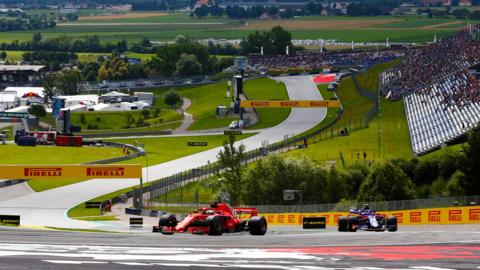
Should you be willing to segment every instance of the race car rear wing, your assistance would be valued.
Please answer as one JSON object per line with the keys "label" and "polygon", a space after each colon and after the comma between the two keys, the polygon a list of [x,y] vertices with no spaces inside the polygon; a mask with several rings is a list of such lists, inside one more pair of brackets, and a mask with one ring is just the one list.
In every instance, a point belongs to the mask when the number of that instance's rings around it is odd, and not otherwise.
{"label": "race car rear wing", "polygon": [[237,214],[251,214],[249,215],[254,216],[258,215],[258,210],[255,208],[234,208],[234,210],[235,210]]}

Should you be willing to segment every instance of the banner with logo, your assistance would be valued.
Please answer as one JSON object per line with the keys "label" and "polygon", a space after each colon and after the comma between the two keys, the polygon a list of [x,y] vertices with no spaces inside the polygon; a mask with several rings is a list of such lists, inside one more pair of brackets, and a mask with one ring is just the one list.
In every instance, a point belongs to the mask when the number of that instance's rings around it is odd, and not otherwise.
{"label": "banner with logo", "polygon": [[[383,214],[387,216],[395,216],[399,225],[439,225],[462,224],[480,224],[480,206],[467,206],[463,207],[435,208],[409,210],[387,211],[378,211],[377,214]],[[336,226],[338,222],[339,217],[348,215],[348,212],[324,212],[322,213],[262,213],[261,216],[265,216],[269,225],[302,225],[305,217],[324,217],[327,226]]]}
{"label": "banner with logo", "polygon": [[108,179],[125,178],[142,178],[142,169],[141,165],[90,165],[82,164],[80,165],[0,165],[0,179],[47,179],[51,180],[58,179],[83,179],[104,178]]}
{"label": "banner with logo", "polygon": [[264,107],[273,108],[339,108],[341,103],[337,100],[325,100],[323,101],[313,100],[258,100],[248,100],[239,102],[242,108],[260,108]]}

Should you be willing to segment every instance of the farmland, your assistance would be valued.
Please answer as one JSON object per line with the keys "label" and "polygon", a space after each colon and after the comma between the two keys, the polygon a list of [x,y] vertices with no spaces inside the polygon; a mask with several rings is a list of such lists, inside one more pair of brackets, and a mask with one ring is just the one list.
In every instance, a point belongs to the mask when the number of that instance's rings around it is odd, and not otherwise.
{"label": "farmland", "polygon": [[[78,22],[61,23],[54,29],[42,30],[42,36],[51,37],[66,35],[73,37],[81,37],[87,35],[100,35],[102,42],[112,42],[124,39],[130,42],[134,42],[146,37],[154,41],[173,40],[179,33],[195,39],[214,38],[238,39],[246,37],[247,34],[257,30],[266,30],[277,24],[292,32],[293,39],[335,39],[348,42],[377,42],[384,41],[387,37],[393,42],[420,42],[431,41],[435,35],[440,38],[448,35],[466,24],[466,21],[451,19],[430,19],[425,17],[413,16],[396,17],[392,16],[368,17],[324,16],[318,16],[278,20],[249,20],[245,22],[226,18],[190,18],[187,13],[166,14],[162,13],[133,13],[109,16],[91,16],[81,17]],[[34,32],[30,31],[0,32],[0,42],[8,42],[14,40],[30,40]]]}

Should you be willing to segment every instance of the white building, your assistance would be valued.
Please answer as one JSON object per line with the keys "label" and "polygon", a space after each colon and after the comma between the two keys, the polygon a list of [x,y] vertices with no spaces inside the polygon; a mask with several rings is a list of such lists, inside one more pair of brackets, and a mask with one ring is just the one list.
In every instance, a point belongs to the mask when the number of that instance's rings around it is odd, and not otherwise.
{"label": "white building", "polygon": [[16,96],[20,101],[20,105],[24,105],[23,106],[36,103],[43,103],[44,92],[44,88],[42,87],[8,87],[3,91],[6,92],[13,92],[17,95]]}
{"label": "white building", "polygon": [[15,92],[0,92],[0,111],[1,111],[13,108],[18,106],[19,104],[19,98],[17,97]]}

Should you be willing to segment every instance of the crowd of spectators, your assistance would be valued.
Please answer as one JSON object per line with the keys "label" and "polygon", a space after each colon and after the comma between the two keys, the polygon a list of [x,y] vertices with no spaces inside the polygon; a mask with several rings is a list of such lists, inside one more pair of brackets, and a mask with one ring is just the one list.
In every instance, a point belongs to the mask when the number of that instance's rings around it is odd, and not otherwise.
{"label": "crowd of spectators", "polygon": [[283,69],[295,68],[316,69],[320,69],[326,66],[343,67],[367,67],[393,60],[393,59],[401,57],[404,55],[404,51],[400,50],[388,50],[386,51],[367,51],[359,52],[337,53],[315,52],[301,52],[294,54],[287,55],[265,56],[258,54],[251,54],[248,59],[248,64],[254,68]]}
{"label": "crowd of spectators", "polygon": [[382,73],[381,78],[381,83],[382,93],[386,95],[389,99],[396,100],[417,91],[430,91],[434,83],[441,83],[447,80],[447,76],[450,78],[444,86],[449,88],[442,91],[444,105],[448,106],[454,103],[460,105],[473,101],[478,101],[479,91],[480,85],[478,80],[470,73],[465,69],[480,64],[480,47],[478,42],[475,38],[475,34],[479,28],[477,27],[463,30],[445,39],[427,46],[409,51],[406,55],[402,63]]}

